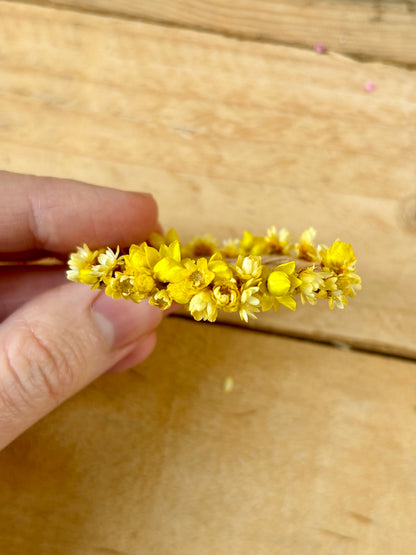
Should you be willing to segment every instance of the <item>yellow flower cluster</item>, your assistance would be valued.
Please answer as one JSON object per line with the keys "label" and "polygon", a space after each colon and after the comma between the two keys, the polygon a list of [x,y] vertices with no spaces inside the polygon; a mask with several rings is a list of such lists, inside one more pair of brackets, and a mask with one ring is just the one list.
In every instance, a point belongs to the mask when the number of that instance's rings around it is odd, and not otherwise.
{"label": "yellow flower cluster", "polygon": [[[281,305],[296,311],[296,296],[300,297],[302,304],[306,302],[315,305],[319,299],[327,299],[330,307],[343,308],[347,303],[347,297],[354,297],[357,291],[361,289],[361,279],[355,272],[356,259],[350,244],[337,240],[329,247],[314,244],[315,231],[312,227],[304,232],[297,243],[292,244],[289,232],[285,229],[278,231],[272,226],[264,237],[255,236],[246,230],[242,239],[226,241],[220,249],[216,240],[209,235],[200,237],[182,246],[174,229],[163,236],[157,233],[151,234],[149,240],[138,245],[133,244],[125,254],[108,248],[91,251],[87,245],[78,248],[76,253],[71,254],[67,274],[68,279],[88,284],[93,288],[105,288],[105,293],[115,299],[122,298],[140,302],[148,297],[150,303],[164,311],[174,303],[186,306],[195,320],[215,321],[219,310],[227,312],[239,312],[241,319],[247,322],[249,317],[256,318],[256,313],[273,309],[277,311]],[[301,268],[297,268],[295,259],[306,261]],[[285,258],[284,263],[278,263],[280,258]]]}

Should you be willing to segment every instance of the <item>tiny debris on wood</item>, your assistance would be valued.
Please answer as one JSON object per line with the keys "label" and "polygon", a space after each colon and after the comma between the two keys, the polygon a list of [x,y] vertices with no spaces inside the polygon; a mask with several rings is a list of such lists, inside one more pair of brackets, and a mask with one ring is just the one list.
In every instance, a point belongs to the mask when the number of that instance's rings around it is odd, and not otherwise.
{"label": "tiny debris on wood", "polygon": [[232,376],[227,376],[224,381],[223,390],[226,393],[230,393],[234,388],[234,380]]}

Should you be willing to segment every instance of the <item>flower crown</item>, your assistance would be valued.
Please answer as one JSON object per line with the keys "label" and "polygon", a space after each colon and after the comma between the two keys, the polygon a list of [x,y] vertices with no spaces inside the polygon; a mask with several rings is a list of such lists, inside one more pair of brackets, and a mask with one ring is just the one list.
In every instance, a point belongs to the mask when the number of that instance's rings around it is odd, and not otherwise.
{"label": "flower crown", "polygon": [[347,297],[354,297],[357,291],[361,289],[361,278],[355,272],[356,257],[350,244],[337,240],[329,247],[322,245],[313,246],[316,232],[312,227],[308,229],[299,237],[299,242],[292,245],[289,232],[285,229],[278,231],[272,226],[264,237],[256,236],[245,230],[242,239],[225,241],[222,248],[218,248],[217,241],[210,235],[195,238],[192,242],[182,245],[175,230],[171,230],[164,236],[154,232],[150,235],[149,240],[138,245],[134,244],[124,254],[106,247],[93,251],[85,244],[70,255],[67,276],[69,280],[85,283],[94,288],[104,288],[106,294],[115,299],[122,298],[138,302],[148,298],[150,304],[164,311],[174,303],[185,305],[195,320],[216,321],[219,309],[229,313],[237,312],[246,323],[249,317],[255,318],[259,311],[278,310],[281,305],[296,311],[296,296],[300,297],[302,304],[309,303],[314,306],[319,299],[327,299],[331,309],[335,306],[342,309],[347,303]]}

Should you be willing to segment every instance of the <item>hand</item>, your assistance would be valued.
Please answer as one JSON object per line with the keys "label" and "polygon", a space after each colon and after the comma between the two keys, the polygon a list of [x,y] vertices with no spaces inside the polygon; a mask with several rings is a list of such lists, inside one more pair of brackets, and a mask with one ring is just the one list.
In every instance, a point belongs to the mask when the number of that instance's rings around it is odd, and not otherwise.
{"label": "hand", "polygon": [[44,256],[55,256],[63,261],[62,266],[0,265],[0,449],[55,407],[107,371],[121,371],[141,362],[152,352],[156,339],[155,331],[162,318],[162,312],[145,302],[138,304],[109,298],[100,290],[91,290],[85,285],[67,282],[65,274],[67,254],[86,242],[90,247],[128,245],[145,239],[149,232],[158,228],[156,203],[150,195],[125,192],[82,184],[74,181],[32,177],[0,172],[0,261],[26,261]]}

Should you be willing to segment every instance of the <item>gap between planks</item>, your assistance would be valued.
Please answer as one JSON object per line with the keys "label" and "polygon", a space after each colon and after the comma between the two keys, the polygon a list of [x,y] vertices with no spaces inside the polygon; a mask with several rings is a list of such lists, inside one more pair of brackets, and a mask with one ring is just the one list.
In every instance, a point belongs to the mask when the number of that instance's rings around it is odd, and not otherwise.
{"label": "gap between planks", "polygon": [[[338,350],[355,352],[387,358],[412,362],[416,362],[416,352],[404,353],[402,349],[396,349],[394,345],[376,345],[365,342],[361,343],[355,340],[348,341],[344,338],[339,338],[341,339],[320,337],[299,333],[295,331],[282,331],[269,328],[255,327],[249,327],[241,323],[221,320],[217,320],[214,325],[228,328],[244,330],[270,336],[274,336],[301,342],[331,347]],[[175,313],[168,316],[171,318],[177,318],[183,320],[192,321],[191,317],[184,313]],[[198,325],[211,326],[214,324],[207,322],[198,322]]]}
{"label": "gap between planks", "polygon": [[[199,32],[211,35],[216,35],[244,42],[253,42],[310,51],[310,46],[294,41],[287,41],[258,36],[254,37],[231,31],[215,29],[206,26],[195,24],[188,24],[184,22],[179,23],[161,18],[155,18],[125,13],[101,7],[96,8],[74,5],[69,2],[61,2],[58,4],[52,0],[15,0],[15,3],[30,5],[63,11],[71,11],[77,13],[101,17],[106,17],[129,21],[133,21],[170,28],[187,30]],[[336,50],[328,50],[327,54],[362,63],[372,63],[377,62],[382,64],[412,71],[416,69],[416,63],[408,63],[395,60],[388,60],[366,54],[350,52],[346,53],[337,52]]]}

